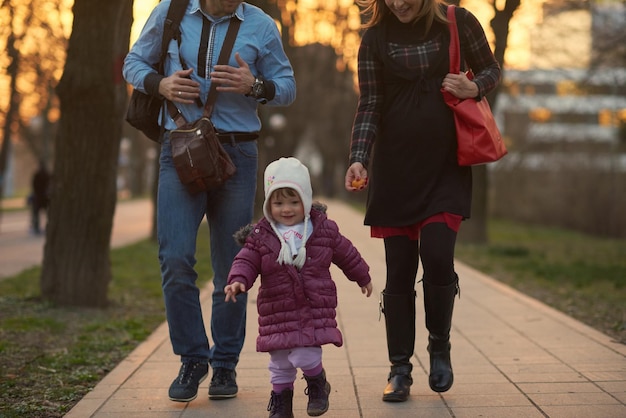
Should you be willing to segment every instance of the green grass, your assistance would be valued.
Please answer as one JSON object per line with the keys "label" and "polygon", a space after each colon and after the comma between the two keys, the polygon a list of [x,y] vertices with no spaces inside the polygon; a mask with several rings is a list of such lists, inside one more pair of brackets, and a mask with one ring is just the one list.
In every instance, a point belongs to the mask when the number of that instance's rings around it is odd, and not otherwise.
{"label": "green grass", "polygon": [[[0,417],[61,417],[165,320],[156,242],[147,241],[111,251],[112,281],[109,287],[110,306],[104,310],[57,307],[41,300],[39,289],[40,268],[32,268],[16,276],[0,280]],[[203,227],[198,240],[198,257],[199,286],[204,286],[212,275],[209,257],[208,232]]]}
{"label": "green grass", "polygon": [[607,239],[560,229],[524,225],[498,220],[490,221],[488,231],[489,245],[457,244],[456,257],[467,264],[538,299],[619,340],[626,344],[626,240]]}

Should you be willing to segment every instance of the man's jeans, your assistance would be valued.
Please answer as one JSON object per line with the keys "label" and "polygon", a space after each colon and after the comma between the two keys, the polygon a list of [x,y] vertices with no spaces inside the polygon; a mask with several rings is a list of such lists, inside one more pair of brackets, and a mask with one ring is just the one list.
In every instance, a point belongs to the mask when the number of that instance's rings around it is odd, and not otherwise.
{"label": "man's jeans", "polygon": [[[191,196],[180,182],[173,164],[169,136],[166,131],[161,148],[158,194],[157,225],[162,282],[168,324],[174,353],[181,356],[183,362],[192,361],[209,362],[213,368],[219,367],[234,369],[237,364],[245,336],[247,294],[238,295],[238,303],[224,302],[224,289],[232,262],[240,247],[232,237],[235,232],[252,221],[256,183],[258,150],[256,141],[223,145],[237,167],[237,173],[222,187],[213,191]],[[214,273],[211,324],[211,333],[213,344],[210,350],[199,299],[199,290],[196,285],[197,273],[194,269],[197,231],[206,215],[210,232],[211,260]],[[201,258],[207,254],[198,254]]]}

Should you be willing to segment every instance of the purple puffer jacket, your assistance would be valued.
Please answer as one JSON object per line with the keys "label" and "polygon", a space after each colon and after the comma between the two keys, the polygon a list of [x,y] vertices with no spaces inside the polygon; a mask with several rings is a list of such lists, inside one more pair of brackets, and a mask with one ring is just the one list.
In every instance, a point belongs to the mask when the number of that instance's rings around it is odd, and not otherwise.
{"label": "purple puffer jacket", "polygon": [[264,352],[297,347],[318,346],[331,343],[340,346],[344,343],[336,322],[337,290],[330,274],[331,263],[336,264],[351,281],[355,281],[361,287],[367,285],[371,280],[368,266],[352,243],[339,232],[337,224],[325,215],[326,206],[315,203],[311,210],[313,231],[306,243],[307,258],[300,272],[293,265],[280,265],[277,261],[280,245],[278,238],[265,218],[243,230],[236,237],[240,242],[245,236],[245,244],[234,260],[227,283],[242,282],[248,291],[261,274],[261,282],[257,299],[259,334],[257,338],[257,351]]}

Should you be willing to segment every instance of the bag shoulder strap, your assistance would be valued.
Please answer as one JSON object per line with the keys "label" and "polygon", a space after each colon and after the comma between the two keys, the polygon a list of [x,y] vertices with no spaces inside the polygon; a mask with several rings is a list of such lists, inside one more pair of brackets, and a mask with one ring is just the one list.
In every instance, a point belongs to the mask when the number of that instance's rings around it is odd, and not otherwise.
{"label": "bag shoulder strap", "polygon": [[[241,22],[235,15],[230,20],[227,32],[217,63],[219,65],[223,65],[228,63]],[[203,111],[203,117],[210,117],[217,97],[217,86],[212,82]],[[171,101],[166,100],[168,111],[171,117],[179,128],[187,122],[176,106]]]}
{"label": "bag shoulder strap", "polygon": [[[157,68],[157,72],[162,75],[164,74],[164,65],[170,40],[175,39],[180,42],[180,38],[181,34],[180,29],[180,24],[187,8],[189,0],[171,0],[165,20],[163,30],[161,42],[161,51]],[[176,120],[177,114],[179,113],[177,109],[171,109],[169,105],[169,101],[165,99],[167,106],[162,106],[161,117],[164,120],[166,113],[166,107],[172,118]],[[164,128],[161,124],[161,135],[162,135]]]}
{"label": "bag shoulder strap", "polygon": [[448,25],[450,33],[449,55],[450,63],[450,73],[457,74],[460,72],[460,46],[457,23],[456,19],[455,6],[453,5],[448,5],[447,9],[447,13]]}
{"label": "bag shoulder strap", "polygon": [[168,46],[171,39],[180,40],[181,33],[180,30],[180,23],[185,13],[189,0],[171,0],[165,20],[162,37],[161,48],[161,53],[159,63],[159,73],[163,74],[163,68]]}
{"label": "bag shoulder strap", "polygon": [[[228,30],[218,58],[217,65],[225,65],[227,64],[233,48],[234,44],[241,22],[234,14],[230,20]],[[213,107],[217,97],[217,86],[211,81],[211,85],[204,108],[203,116],[209,117],[212,113]]]}

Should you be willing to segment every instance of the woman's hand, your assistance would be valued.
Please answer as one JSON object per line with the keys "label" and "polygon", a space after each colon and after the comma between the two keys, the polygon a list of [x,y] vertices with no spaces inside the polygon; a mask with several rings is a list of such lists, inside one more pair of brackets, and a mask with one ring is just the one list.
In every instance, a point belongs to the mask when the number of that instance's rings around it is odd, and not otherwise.
{"label": "woman's hand", "polygon": [[245,286],[243,283],[237,282],[233,282],[235,283],[225,286],[224,290],[225,294],[226,294],[225,299],[226,302],[231,301],[235,303],[237,302],[236,297],[236,295],[240,293],[244,293],[246,291]]}
{"label": "woman's hand", "polygon": [[442,88],[456,97],[462,99],[474,98],[478,96],[479,92],[477,84],[469,79],[465,73],[457,74],[448,73],[445,77],[442,83]]}
{"label": "woman's hand", "polygon": [[348,169],[345,176],[345,186],[346,190],[351,191],[359,191],[365,189],[368,180],[367,171],[360,162],[356,162],[351,165]]}
{"label": "woman's hand", "polygon": [[167,99],[173,102],[188,104],[193,104],[200,94],[200,84],[189,77],[193,71],[192,69],[177,71],[171,75],[162,79],[159,85],[159,93]]}

